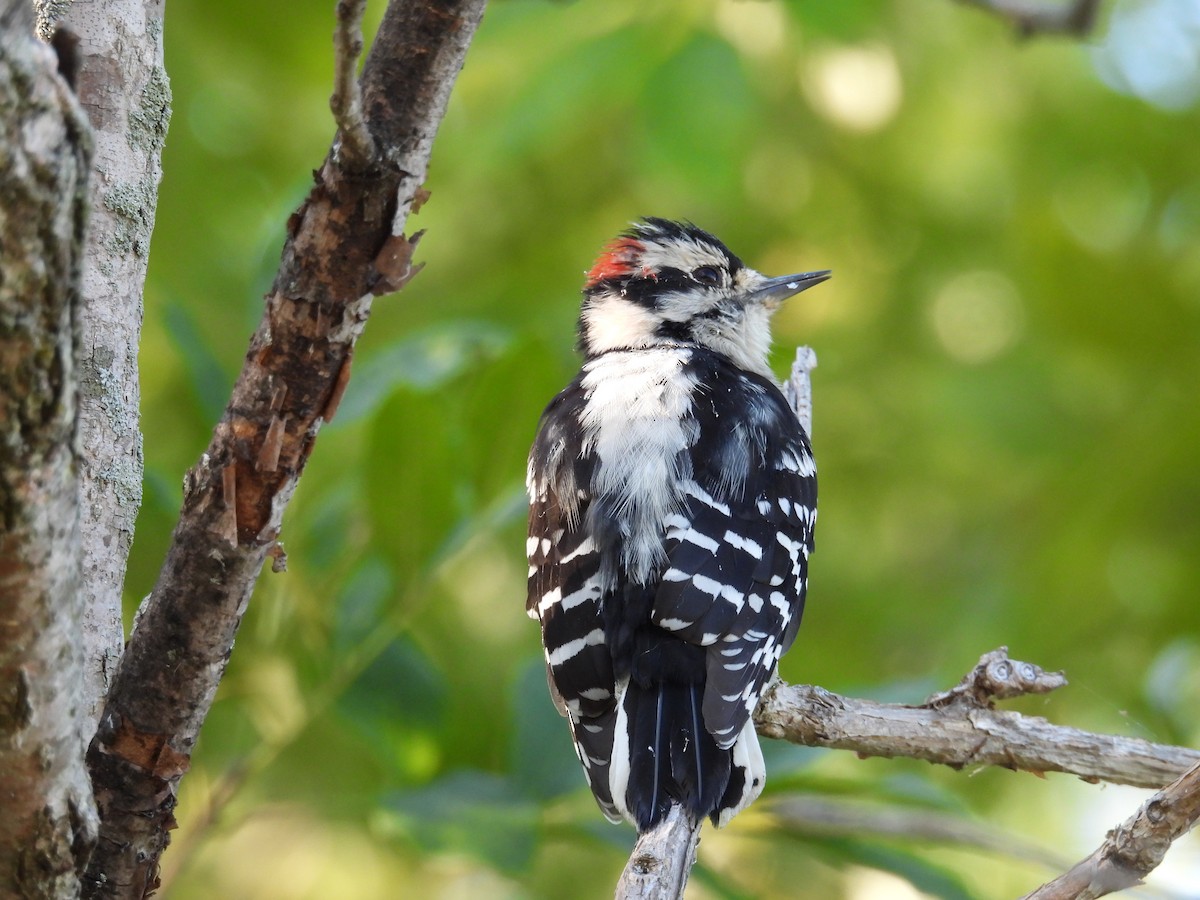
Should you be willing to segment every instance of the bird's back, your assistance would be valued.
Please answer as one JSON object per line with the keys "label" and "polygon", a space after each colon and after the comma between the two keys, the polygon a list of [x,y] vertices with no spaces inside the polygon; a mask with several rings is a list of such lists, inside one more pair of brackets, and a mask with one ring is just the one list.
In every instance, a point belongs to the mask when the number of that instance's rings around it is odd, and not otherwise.
{"label": "bird's back", "polygon": [[780,655],[794,637],[802,608],[815,505],[815,476],[806,437],[775,385],[704,348],[682,344],[606,352],[593,358],[546,410],[530,459],[529,612],[541,619],[551,691],[570,720],[576,747],[597,799],[609,818],[627,817],[644,831],[659,820],[671,801],[723,823],[757,796],[766,777],[750,714]]}

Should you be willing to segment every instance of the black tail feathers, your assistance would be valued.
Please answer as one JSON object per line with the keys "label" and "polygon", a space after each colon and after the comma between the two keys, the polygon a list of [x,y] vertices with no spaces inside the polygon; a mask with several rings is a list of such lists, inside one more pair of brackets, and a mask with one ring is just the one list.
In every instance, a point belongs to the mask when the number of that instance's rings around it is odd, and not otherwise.
{"label": "black tail feathers", "polygon": [[631,681],[623,699],[624,718],[628,735],[628,776],[623,799],[630,816],[640,832],[645,832],[661,821],[671,803],[678,803],[698,819],[711,815],[715,822],[729,785],[733,752],[720,749],[705,728],[701,712],[703,685],[687,685],[664,683],[642,687]]}
{"label": "black tail feathers", "polygon": [[611,821],[630,820],[641,833],[650,830],[662,820],[672,804],[679,804],[698,821],[707,816],[720,827],[756,798],[764,785],[765,771],[756,733],[749,722],[731,749],[721,750],[703,724],[702,705],[704,686],[664,682],[642,685],[632,681],[618,688],[616,707],[602,716],[572,718],[572,730],[578,752],[597,803]]}

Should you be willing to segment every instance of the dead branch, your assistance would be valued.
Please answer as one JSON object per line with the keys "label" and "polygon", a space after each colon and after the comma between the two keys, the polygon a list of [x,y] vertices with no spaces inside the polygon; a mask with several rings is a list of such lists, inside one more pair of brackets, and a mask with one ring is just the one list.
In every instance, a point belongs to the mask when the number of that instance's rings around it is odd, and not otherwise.
{"label": "dead branch", "polygon": [[702,823],[691,818],[676,804],[671,807],[666,816],[654,829],[639,836],[629,860],[618,883],[615,895],[616,900],[672,900],[682,897],[696,854]]}
{"label": "dead branch", "polygon": [[[1063,676],[1008,657],[1006,647],[986,653],[955,688],[936,694],[919,707],[849,698],[812,685],[791,686],[778,681],[766,692],[754,716],[758,734],[803,745],[853,751],[860,756],[908,757],[957,768],[992,766],[1041,774],[1052,771],[1072,774],[1084,780],[1156,788],[1187,772],[1196,780],[1195,767],[1200,765],[1200,751],[1120,736],[1093,733],[1050,723],[1042,718],[994,709],[994,700],[1043,693],[1067,683]],[[618,887],[618,897],[676,897],[670,891],[686,883],[686,872],[695,855],[695,844],[683,841],[687,823],[681,819],[641,837]],[[1194,782],[1185,801],[1175,801],[1173,823],[1190,814],[1189,827],[1200,814],[1200,799]],[[1058,900],[1059,894],[1036,895],[1036,900]],[[1161,861],[1161,857],[1139,872],[1143,875]],[[683,869],[682,882],[674,873]]]}
{"label": "dead branch", "polygon": [[[1036,773],[1062,772],[1090,781],[1158,788],[1200,761],[1200,751],[1154,743],[1137,738],[1093,733],[1051,723],[1043,718],[994,709],[986,687],[989,669],[1008,656],[1002,648],[985,655],[966,681],[972,687],[939,694],[920,707],[881,703],[842,696],[815,686],[792,686],[780,683],[767,691],[754,716],[759,734],[804,745],[849,750],[862,756],[909,757],[956,768],[993,766]],[[1062,677],[1043,673],[1027,692],[1008,685],[1003,696],[1043,692],[1046,679]],[[1029,664],[1008,660],[1014,672]]]}
{"label": "dead branch", "polygon": [[335,61],[334,78],[334,90],[330,101],[331,111],[339,130],[339,138],[334,151],[348,167],[364,168],[375,159],[375,144],[363,114],[361,93],[356,74],[356,67],[363,48],[362,20],[367,0],[338,0],[336,7],[337,25],[334,34]]}
{"label": "dead branch", "polygon": [[88,869],[85,891],[89,897],[142,897],[156,886],[159,857],[169,840],[177,789],[232,649],[234,636],[262,566],[277,545],[283,514],[305,466],[356,341],[364,326],[380,281],[374,262],[382,245],[402,231],[424,178],[434,135],[486,0],[391,0],[360,76],[363,118],[377,152],[365,168],[348,168],[333,150],[318,172],[310,195],[289,220],[280,267],[230,401],[207,450],[186,477],[183,509],[158,581],[142,608],[116,675],[88,757],[101,818],[101,841]]}
{"label": "dead branch", "polygon": [[1172,843],[1193,828],[1200,817],[1200,762],[1172,783],[1151,797],[1128,819],[1111,831],[1096,851],[1064,874],[1027,895],[1023,900],[1090,900],[1140,884],[1142,879],[1161,863]]}
{"label": "dead branch", "polygon": [[1060,35],[1072,37],[1082,37],[1088,34],[1094,27],[1101,0],[1074,0],[1052,4],[1022,0],[959,0],[959,2],[988,11],[1012,24],[1020,36],[1026,38],[1041,35]]}

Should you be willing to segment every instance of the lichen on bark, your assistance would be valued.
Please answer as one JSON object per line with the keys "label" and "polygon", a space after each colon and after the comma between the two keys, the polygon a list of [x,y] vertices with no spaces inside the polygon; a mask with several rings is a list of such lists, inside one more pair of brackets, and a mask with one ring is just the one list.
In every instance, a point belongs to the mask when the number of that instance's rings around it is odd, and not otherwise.
{"label": "lichen on bark", "polygon": [[92,218],[84,259],[80,329],[84,351],[80,357],[80,435],[88,453],[81,468],[83,505],[82,552],[85,601],[84,631],[86,712],[94,721],[123,646],[121,603],[125,569],[142,496],[143,455],[140,429],[137,354],[143,311],[142,293],[156,210],[162,151],[171,112],[171,94],[162,54],[162,0],[75,0],[63,23],[78,37],[77,93],[95,134],[96,150],[91,195]]}
{"label": "lichen on bark", "polygon": [[33,9],[28,3],[2,0],[0,8],[0,519],[0,686],[0,798],[0,884],[19,897],[77,897],[83,868],[96,838],[97,824],[90,785],[82,763],[81,695],[79,521],[76,392],[77,309],[90,149],[86,120],[58,73],[55,53],[34,37]]}

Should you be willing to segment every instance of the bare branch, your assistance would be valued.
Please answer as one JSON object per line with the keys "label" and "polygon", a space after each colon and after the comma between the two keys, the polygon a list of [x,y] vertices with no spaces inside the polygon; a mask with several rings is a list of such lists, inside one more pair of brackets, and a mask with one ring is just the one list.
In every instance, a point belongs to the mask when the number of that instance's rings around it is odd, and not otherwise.
{"label": "bare branch", "polygon": [[[981,704],[972,692],[965,692],[947,704],[939,694],[928,704],[916,707],[843,697],[816,686],[792,686],[780,683],[767,691],[754,716],[759,734],[805,745],[850,750],[862,756],[908,757],[958,768],[969,766],[996,766],[1040,774],[1051,771],[1072,774],[1091,782],[1103,781],[1157,789],[1200,761],[1200,751],[1152,743],[1142,739],[1093,733],[1050,723],[1042,718],[993,709],[987,701]],[[1001,649],[982,658],[994,664]],[[1010,660],[1013,670],[1029,665]]]}
{"label": "bare branch", "polygon": [[691,867],[694,863],[702,822],[693,820],[675,803],[661,823],[650,831],[640,835],[616,889],[615,900],[674,900],[683,896]]}
{"label": "bare branch", "polygon": [[1008,699],[1022,695],[1047,693],[1066,685],[1068,681],[1061,672],[1047,672],[1033,664],[1011,660],[1008,655],[1007,647],[1002,647],[984,654],[973,669],[952,689],[934,694],[922,705],[932,707],[948,705],[957,701],[964,701],[979,706],[991,707],[994,699]]}
{"label": "bare branch", "polygon": [[1200,817],[1200,762],[1172,783],[1148,799],[1134,815],[1109,832],[1101,846],[1091,855],[1064,874],[1027,895],[1023,900],[1090,900],[1140,884],[1142,879],[1161,863],[1172,843],[1193,828]]}
{"label": "bare branch", "polygon": [[[1010,659],[1004,647],[985,654],[955,688],[934,695],[922,706],[905,706],[844,697],[815,686],[791,686],[778,682],[767,690],[754,716],[759,734],[800,744],[853,751],[862,756],[909,757],[956,768],[994,766],[1040,774],[1051,771],[1073,774],[1085,780],[1158,788],[1200,762],[1200,751],[1120,736],[1093,733],[1049,723],[1045,719],[994,709],[993,700],[1047,692],[1067,683],[1062,674],[1047,672],[1032,664]],[[696,844],[681,839],[689,822],[675,821],[640,837],[618,889],[618,897],[668,897],[693,862]]]}
{"label": "bare branch", "polygon": [[1021,37],[1031,37],[1039,35],[1060,35],[1079,37],[1087,35],[1094,27],[1101,0],[1069,0],[1051,5],[1046,3],[1027,0],[958,0],[965,4],[986,10],[1010,22]]}
{"label": "bare branch", "polygon": [[874,837],[938,843],[965,847],[1038,863],[1059,872],[1070,864],[1065,858],[1038,845],[959,815],[929,809],[836,800],[824,796],[786,795],[770,803],[767,811],[781,826],[802,834],[819,836]]}
{"label": "bare branch", "polygon": [[335,144],[334,153],[349,168],[364,169],[375,160],[376,150],[375,143],[363,114],[361,91],[356,75],[357,63],[363,49],[362,21],[367,0],[338,0],[336,7],[337,25],[334,32],[334,90],[329,103],[340,134]]}
{"label": "bare branch", "polygon": [[[766,692],[754,716],[759,734],[804,744],[854,750],[863,756],[910,756],[959,768],[968,764],[1045,771],[1071,771],[1087,779],[1159,786],[1187,765],[1189,751],[1149,744],[1143,741],[1091,734],[993,709],[993,700],[1051,691],[1066,684],[1064,675],[1009,658],[1005,647],[984,654],[973,669],[953,689],[932,696],[922,707],[906,707],[845,698],[813,686],[790,687],[779,682]],[[670,897],[682,889],[695,856],[700,826],[679,818],[641,836],[618,885],[617,897]],[[785,397],[809,435],[812,427],[812,392],[810,374],[817,361],[811,348],[799,347],[789,380],[782,387]],[[1176,768],[1164,767],[1156,751],[1176,762]],[[1111,752],[1118,745],[1125,753]],[[1126,762],[1129,769],[1114,769]]]}
{"label": "bare branch", "polygon": [[280,267],[230,401],[206,452],[186,477],[183,509],[159,580],[142,608],[117,672],[88,757],[101,816],[101,840],[89,866],[85,891],[91,897],[142,897],[156,886],[159,857],[169,840],[177,789],[233,646],[234,637],[261,568],[277,545],[282,519],[326,415],[333,411],[355,342],[364,327],[381,280],[374,264],[382,245],[402,231],[427,169],[433,139],[486,0],[391,0],[360,78],[363,114],[378,153],[368,169],[351,169],[331,150],[307,199],[289,220]]}
{"label": "bare branch", "polygon": [[817,358],[814,350],[806,345],[797,348],[789,379],[783,383],[782,390],[785,398],[797,416],[806,434],[811,438],[813,432],[811,371],[817,367]]}
{"label": "bare branch", "polygon": [[[1063,676],[1008,657],[1005,647],[984,654],[970,673],[953,689],[935,695],[922,706],[905,706],[844,697],[815,686],[791,686],[778,682],[767,690],[754,716],[759,734],[800,744],[853,751],[861,756],[908,757],[957,768],[993,766],[1041,774],[1052,771],[1076,775],[1083,780],[1157,788],[1200,764],[1200,751],[1120,736],[1093,733],[1049,723],[1045,719],[994,709],[992,700],[1046,692],[1066,683]],[[670,897],[680,871],[686,873],[694,858],[695,844],[682,841],[688,823],[676,821],[640,837],[617,892],[619,897]],[[1192,807],[1178,806],[1191,816],[1188,827],[1200,814]],[[1200,803],[1189,793],[1187,803]]]}

